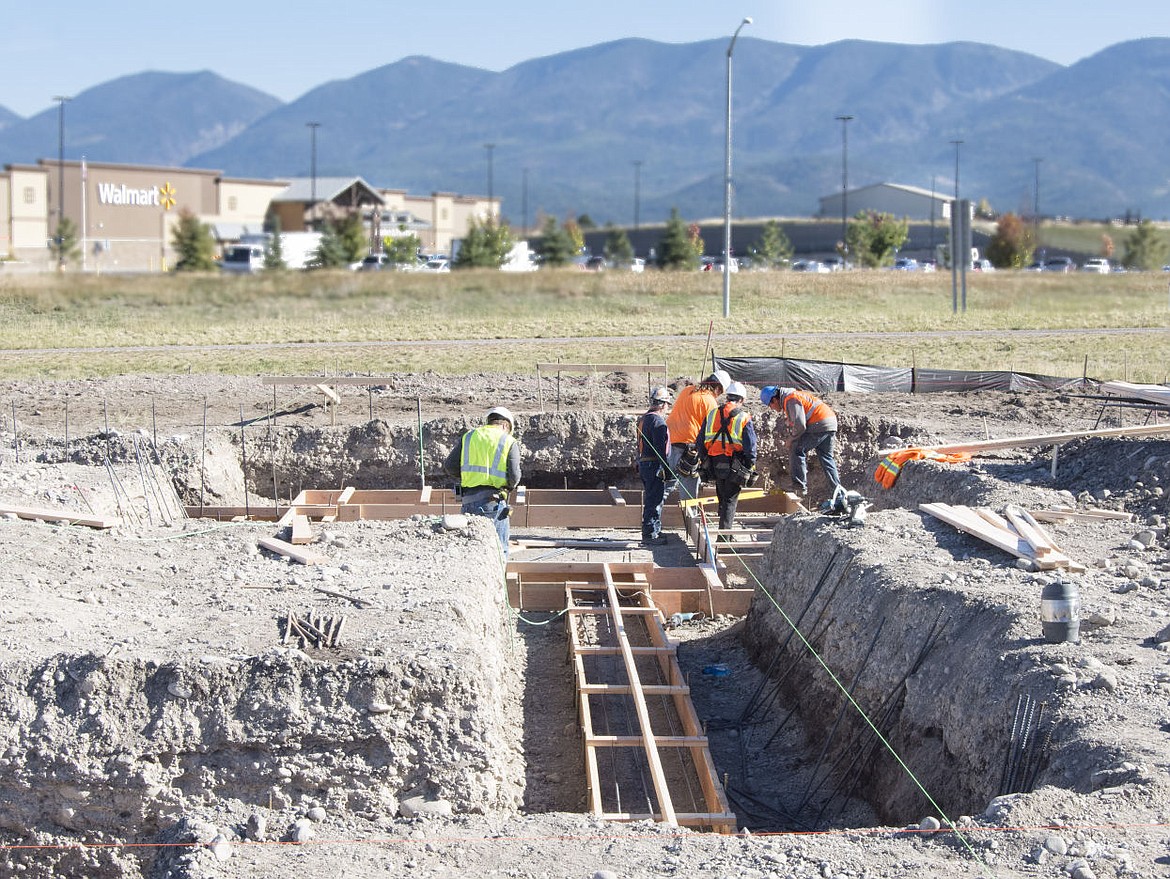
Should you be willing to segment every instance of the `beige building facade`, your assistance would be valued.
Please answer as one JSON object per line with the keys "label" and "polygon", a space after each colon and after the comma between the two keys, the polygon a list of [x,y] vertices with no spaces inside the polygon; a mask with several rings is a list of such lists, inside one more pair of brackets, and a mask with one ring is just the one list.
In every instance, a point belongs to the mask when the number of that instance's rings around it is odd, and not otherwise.
{"label": "beige building facade", "polygon": [[221,245],[239,240],[240,234],[260,232],[270,212],[279,215],[284,231],[310,228],[315,220],[359,210],[371,229],[373,212],[381,212],[381,234],[394,235],[405,216],[411,217],[410,230],[419,236],[425,251],[449,253],[454,239],[464,236],[470,220],[498,216],[499,200],[437,192],[428,197],[411,195],[401,190],[375,190],[356,177],[336,192],[320,191],[315,207],[309,197],[299,197],[307,181],[235,179],[213,170],[41,159],[36,165],[6,165],[0,172],[0,271],[47,271],[57,267],[49,245],[57,227],[60,207],[76,228],[80,254],[68,270],[131,272],[167,271],[174,266],[173,229],[184,209],[212,228]]}

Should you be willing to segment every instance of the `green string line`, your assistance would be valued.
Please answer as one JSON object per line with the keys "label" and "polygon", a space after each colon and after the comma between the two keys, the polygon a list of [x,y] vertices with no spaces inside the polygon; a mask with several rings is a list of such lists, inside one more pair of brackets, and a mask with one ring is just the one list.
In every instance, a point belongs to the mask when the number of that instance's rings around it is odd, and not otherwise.
{"label": "green string line", "polygon": [[974,858],[997,875],[997,871],[983,860],[967,838],[948,817],[913,771],[879,730],[869,716],[830,668],[826,662],[762,583],[748,564],[737,553],[733,544],[728,543],[732,552],[743,566],[762,594],[766,596],[807,650],[813,656],[845,698],[907,775],[941,817],[945,826],[956,835],[970,854]]}

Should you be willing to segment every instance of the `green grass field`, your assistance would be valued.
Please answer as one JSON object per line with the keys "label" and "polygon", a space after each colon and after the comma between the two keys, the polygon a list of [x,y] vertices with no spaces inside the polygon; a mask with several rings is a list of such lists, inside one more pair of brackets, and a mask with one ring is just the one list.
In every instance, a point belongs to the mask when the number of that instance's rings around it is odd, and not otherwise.
{"label": "green grass field", "polygon": [[[1098,276],[1004,272],[968,275],[967,312],[953,313],[950,275],[860,271],[843,274],[739,273],[731,279],[731,318],[722,319],[722,276],[697,273],[589,273],[568,270],[512,275],[495,272],[458,272],[447,275],[400,273],[286,273],[248,277],[161,275],[120,277],[70,275],[0,276],[0,375],[11,377],[95,377],[119,373],[354,373],[433,370],[449,374],[531,371],[536,362],[666,362],[682,374],[698,370],[712,325],[715,351],[726,356],[778,355],[893,365],[1001,369],[1162,382],[1170,369],[1170,276],[1157,273]],[[472,345],[427,345],[440,340],[475,340]],[[69,353],[74,348],[115,350]]]}

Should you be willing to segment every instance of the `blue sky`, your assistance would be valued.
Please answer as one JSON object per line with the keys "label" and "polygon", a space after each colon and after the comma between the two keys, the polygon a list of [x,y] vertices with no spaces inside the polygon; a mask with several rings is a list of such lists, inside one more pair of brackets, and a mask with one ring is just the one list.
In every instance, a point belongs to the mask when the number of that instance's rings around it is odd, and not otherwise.
{"label": "blue sky", "polygon": [[288,101],[327,81],[347,78],[412,54],[498,71],[529,59],[630,36],[677,43],[729,37],[744,15],[755,19],[742,35],[801,45],[817,45],[852,38],[901,43],[984,42],[1070,64],[1115,43],[1146,36],[1170,37],[1170,3],[1165,0],[1061,0],[739,0],[727,7],[704,0],[673,0],[668,4],[611,0],[563,4],[539,0],[457,0],[453,2],[336,4],[293,0],[277,3],[267,0],[172,2],[165,0],[117,0],[111,4],[62,0],[52,4],[12,3],[4,13],[0,36],[0,105],[24,117],[53,107],[52,95],[72,95],[117,77],[149,70],[183,72],[207,69]]}

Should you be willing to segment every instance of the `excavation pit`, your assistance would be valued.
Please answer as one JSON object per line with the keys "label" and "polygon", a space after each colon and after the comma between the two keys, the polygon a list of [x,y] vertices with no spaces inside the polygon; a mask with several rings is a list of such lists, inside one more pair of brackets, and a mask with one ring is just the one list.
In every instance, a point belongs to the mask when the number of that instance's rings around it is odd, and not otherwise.
{"label": "excavation pit", "polygon": [[[4,843],[45,843],[35,855],[5,850],[6,869],[34,876],[242,875],[272,867],[249,825],[262,822],[265,841],[291,841],[308,824],[316,839],[426,837],[434,850],[382,846],[379,869],[447,869],[525,857],[513,842],[449,844],[442,837],[524,836],[533,827],[571,837],[601,833],[634,876],[675,855],[658,827],[589,824],[586,773],[562,620],[529,627],[504,602],[506,579],[490,530],[475,521],[445,532],[441,508],[412,520],[314,522],[312,548],[328,557],[324,566],[295,565],[254,548],[274,522],[203,522],[94,531],[21,521],[0,521],[8,549],[4,650],[9,749],[3,755]],[[1133,823],[1156,817],[1165,786],[1163,654],[1156,645],[1164,564],[1154,480],[1170,461],[1166,443],[1117,441],[1065,448],[1055,482],[1019,452],[973,466],[911,465],[862,530],[814,514],[784,517],[761,555],[727,563],[730,578],[762,581],[751,613],[742,619],[701,615],[668,630],[739,825],[755,832],[914,824],[937,811],[886,751],[868,749],[858,711],[841,711],[841,691],[807,659],[786,675],[796,640],[778,655],[789,630],[765,591],[795,620],[835,555],[831,573],[800,626],[859,705],[876,718],[935,630],[941,632],[890,711],[890,742],[950,820],[968,816],[977,854],[1014,860],[1023,872],[1043,833],[1024,831],[990,849],[980,827],[1093,817]],[[1105,469],[1116,506],[1131,505],[1155,533],[1153,550],[1128,546],[1139,525],[1114,521],[1051,525],[1063,548],[1089,566],[1078,579],[1086,610],[1111,624],[1086,627],[1080,645],[1050,645],[1040,641],[1038,595],[1053,573],[1021,571],[1013,558],[916,511],[918,502],[1050,506]],[[973,857],[958,843],[892,836],[847,849],[845,839],[784,844],[685,841],[712,865],[784,863],[927,864]],[[5,487],[41,504],[78,504],[82,494],[102,512],[104,468],[6,460]],[[875,449],[905,427],[847,412],[850,479],[859,484]],[[288,612],[348,619],[337,648],[282,643]],[[630,557],[628,564],[681,563],[688,547],[678,530],[665,550],[573,548],[555,561]],[[222,476],[212,487],[216,503],[244,506],[231,484],[246,468],[230,429],[211,442]],[[563,548],[535,543],[592,537],[590,524],[515,527],[534,544],[512,552],[516,561]],[[1047,707],[1036,729],[1047,744],[1014,757],[1010,747],[1022,697]],[[343,475],[353,460],[384,457],[386,444],[364,457],[343,424],[328,445],[347,455],[317,486],[353,484]],[[260,490],[263,445],[248,433],[249,507],[276,503]],[[533,416],[533,470],[560,454]],[[1006,771],[1035,782],[1035,793],[1001,798]],[[71,849],[78,842],[143,842],[143,850]],[[1131,836],[1127,850],[1152,866],[1161,855]],[[200,451],[197,432],[173,447],[175,462]],[[617,444],[622,422],[617,416],[590,444]],[[139,480],[129,447],[118,466],[127,488]],[[183,501],[197,500],[197,469],[182,477]],[[302,863],[324,867],[325,850],[304,847]],[[367,856],[344,848],[349,864],[373,871]],[[1110,845],[1099,831],[1068,831],[1099,846]],[[217,836],[235,847],[228,861],[216,861]],[[586,869],[576,853],[562,852],[574,875]],[[624,524],[602,530],[613,539],[635,536]],[[205,848],[150,849],[160,843],[204,843]],[[542,609],[521,612],[534,623],[550,619]],[[1119,860],[1097,856],[1097,876]],[[854,751],[866,755],[862,772],[850,767]],[[418,439],[404,428],[393,447]],[[278,475],[282,495],[294,482]]]}

